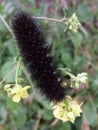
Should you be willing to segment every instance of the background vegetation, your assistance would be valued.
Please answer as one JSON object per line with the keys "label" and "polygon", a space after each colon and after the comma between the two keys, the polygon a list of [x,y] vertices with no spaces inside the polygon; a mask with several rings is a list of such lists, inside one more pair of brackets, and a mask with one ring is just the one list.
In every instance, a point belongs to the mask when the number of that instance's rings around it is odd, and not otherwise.
{"label": "background vegetation", "polygon": [[[67,17],[69,17],[75,12],[78,16],[82,26],[77,34],[71,33],[73,32],[68,31],[64,33],[64,29],[65,25],[60,23],[43,20],[38,20],[45,35],[49,44],[52,45],[52,50],[55,55],[55,61],[58,65],[58,67],[67,67],[71,69],[73,74],[77,75],[79,73],[83,72],[87,72],[89,76],[89,83],[88,88],[85,84],[81,84],[80,88],[76,90],[68,90],[68,93],[74,98],[84,102],[82,109],[83,109],[83,113],[81,117],[77,118],[74,125],[69,122],[63,123],[60,121],[55,120],[52,114],[51,106],[50,106],[49,102],[39,95],[38,91],[34,91],[34,89],[30,90],[30,94],[29,98],[19,103],[14,103],[9,97],[8,99],[7,93],[3,90],[5,84],[10,83],[14,83],[15,81],[16,62],[15,60],[18,55],[16,49],[14,40],[7,28],[6,28],[4,24],[0,19],[0,130],[98,130],[98,1],[96,0],[0,0],[0,13],[4,18],[10,26],[10,21],[14,11],[20,8],[24,9],[38,16],[50,17],[60,19],[62,19],[64,15],[63,8],[66,13]],[[30,84],[26,76],[24,71],[20,73],[25,82],[24,84]],[[69,77],[65,77],[66,81]]]}

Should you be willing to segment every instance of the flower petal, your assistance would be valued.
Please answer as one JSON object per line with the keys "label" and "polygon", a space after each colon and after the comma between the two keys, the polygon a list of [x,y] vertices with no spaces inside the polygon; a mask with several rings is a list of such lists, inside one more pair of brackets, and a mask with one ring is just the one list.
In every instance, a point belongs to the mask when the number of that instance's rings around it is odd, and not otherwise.
{"label": "flower petal", "polygon": [[20,100],[20,95],[16,94],[17,95],[14,95],[12,99],[14,103],[15,102],[19,102]]}
{"label": "flower petal", "polygon": [[21,97],[23,98],[27,98],[29,96],[27,91],[26,90],[22,90],[20,94]]}
{"label": "flower petal", "polygon": [[28,85],[26,86],[22,89],[26,90],[32,87]]}
{"label": "flower petal", "polygon": [[16,87],[12,88],[11,93],[11,94],[15,94],[19,92],[20,92],[20,91],[22,88],[22,86],[18,84],[14,86]]}

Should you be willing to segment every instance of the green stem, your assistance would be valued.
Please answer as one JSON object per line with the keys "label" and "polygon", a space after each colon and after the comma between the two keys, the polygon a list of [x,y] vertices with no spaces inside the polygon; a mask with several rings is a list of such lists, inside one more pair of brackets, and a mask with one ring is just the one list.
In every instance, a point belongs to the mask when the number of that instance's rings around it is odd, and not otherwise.
{"label": "green stem", "polygon": [[68,72],[64,72],[72,78],[72,79],[76,79],[76,77],[72,74]]}
{"label": "green stem", "polygon": [[22,60],[19,60],[18,66],[16,72],[15,79],[15,83],[17,86],[18,82],[18,76],[21,65]]}
{"label": "green stem", "polygon": [[0,19],[4,24],[5,26],[8,30],[12,36],[12,37],[16,38],[15,37],[11,29],[7,23],[4,19],[2,15],[0,15]]}
{"label": "green stem", "polygon": [[70,78],[74,79],[78,78],[72,74],[65,69],[61,68],[57,68],[61,70],[66,74],[70,76]]}
{"label": "green stem", "polygon": [[59,20],[59,19],[52,18],[42,17],[33,16],[34,19],[38,19],[43,20],[51,21],[63,23],[66,21],[68,21],[68,19],[64,17],[64,18]]}

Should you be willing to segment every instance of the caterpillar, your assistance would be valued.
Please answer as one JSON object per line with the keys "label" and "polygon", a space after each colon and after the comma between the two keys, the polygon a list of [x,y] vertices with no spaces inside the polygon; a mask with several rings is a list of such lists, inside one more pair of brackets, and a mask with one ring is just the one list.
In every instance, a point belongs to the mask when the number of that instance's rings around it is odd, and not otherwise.
{"label": "caterpillar", "polygon": [[51,54],[51,50],[50,49],[47,45],[48,45],[46,41],[45,37],[42,32],[38,23],[37,22],[30,13],[23,11],[19,11],[13,16],[11,22],[11,26],[14,36],[15,36],[16,44],[18,47],[23,60],[23,62],[27,69],[30,76],[31,80],[34,79],[33,80],[35,79],[37,83],[37,87],[44,96],[50,101],[54,102],[58,102],[62,101],[65,97],[65,87],[61,85],[63,81],[59,78],[59,74],[56,73],[56,71],[57,67],[53,64],[53,56],[49,55]]}

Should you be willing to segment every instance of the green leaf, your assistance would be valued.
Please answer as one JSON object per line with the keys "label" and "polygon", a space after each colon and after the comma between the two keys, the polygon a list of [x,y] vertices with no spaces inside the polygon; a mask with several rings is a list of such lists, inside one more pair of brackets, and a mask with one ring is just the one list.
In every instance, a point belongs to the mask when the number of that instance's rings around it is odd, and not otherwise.
{"label": "green leaf", "polygon": [[92,101],[92,103],[88,102],[89,103],[85,104],[85,108],[84,112],[87,119],[90,125],[94,126],[96,124],[97,116],[97,112],[95,107],[93,103]]}
{"label": "green leaf", "polygon": [[[3,22],[0,20],[0,32],[6,32],[7,30]],[[0,33],[0,35],[1,35],[1,34]]]}
{"label": "green leaf", "polygon": [[26,112],[25,108],[21,107],[20,107],[16,110],[15,115],[15,119],[16,117],[15,123],[17,127],[17,128],[22,129],[23,128],[25,123],[27,119]]}
{"label": "green leaf", "polygon": [[7,111],[4,105],[2,103],[2,106],[0,106],[0,124],[2,124],[7,117]]}
{"label": "green leaf", "polygon": [[79,15],[79,19],[83,22],[89,21],[88,22],[90,21],[91,23],[93,20],[93,16],[91,12],[90,7],[84,4],[79,4],[78,8],[77,9],[77,14]]}
{"label": "green leaf", "polygon": [[63,52],[61,56],[61,59],[64,64],[68,65],[72,62],[72,58],[70,54],[71,53],[65,52]]}
{"label": "green leaf", "polygon": [[[94,101],[94,103],[97,109],[98,109],[98,97],[96,97]],[[97,83],[97,85],[98,85],[98,84]]]}
{"label": "green leaf", "polygon": [[71,126],[69,122],[67,122],[63,123],[62,121],[58,121],[56,125],[54,126],[52,130],[71,130]]}
{"label": "green leaf", "polygon": [[66,9],[66,13],[68,17],[72,16],[73,13],[75,13],[75,9],[73,7],[69,7],[67,11]]}
{"label": "green leaf", "polygon": [[70,34],[71,39],[74,44],[78,46],[80,46],[82,44],[83,40],[83,35],[80,33],[72,33],[74,34]]}
{"label": "green leaf", "polygon": [[9,97],[7,97],[7,103],[6,101],[7,109],[10,109],[8,110],[13,111],[18,108],[20,104],[18,103],[13,102],[11,98]]}
{"label": "green leaf", "polygon": [[4,5],[0,4],[0,15],[3,11],[3,6]]}
{"label": "green leaf", "polygon": [[53,117],[52,110],[45,109],[43,117],[45,120],[51,120]]}
{"label": "green leaf", "polygon": [[17,52],[16,47],[14,44],[15,44],[13,40],[11,38],[9,39],[4,43],[7,48],[9,49],[9,53],[14,57],[17,56]]}
{"label": "green leaf", "polygon": [[15,82],[15,72],[16,74],[15,68],[11,74],[10,73],[14,66],[12,62],[13,61],[8,60],[10,61],[8,61],[2,66],[1,71],[1,77],[4,78],[9,72],[9,76],[4,80],[7,82]]}
{"label": "green leaf", "polygon": [[14,8],[14,7],[12,3],[13,2],[7,2],[7,3],[4,9],[4,15],[6,16],[12,13],[12,12]]}
{"label": "green leaf", "polygon": [[86,63],[87,59],[86,56],[82,56],[78,55],[80,56],[76,56],[74,62],[73,60],[73,64],[76,68],[77,66],[77,71],[80,72],[81,72],[81,68],[83,68],[85,63]]}

